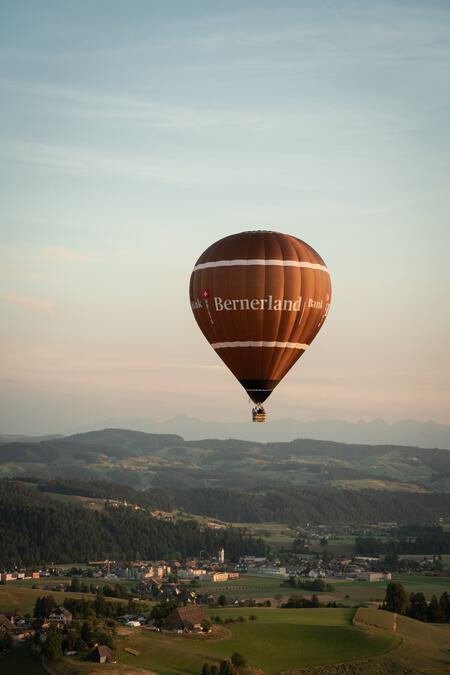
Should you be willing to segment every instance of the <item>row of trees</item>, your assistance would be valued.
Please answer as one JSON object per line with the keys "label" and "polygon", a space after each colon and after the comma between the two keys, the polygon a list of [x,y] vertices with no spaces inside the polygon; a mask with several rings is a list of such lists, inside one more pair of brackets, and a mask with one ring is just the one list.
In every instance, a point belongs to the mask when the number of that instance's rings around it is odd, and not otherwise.
{"label": "row of trees", "polygon": [[412,593],[408,595],[403,585],[399,583],[392,582],[388,586],[386,590],[385,600],[382,606],[385,610],[398,613],[421,621],[433,623],[450,623],[450,595],[446,592],[442,593],[439,599],[434,594],[428,603],[422,592]]}
{"label": "row of trees", "polygon": [[319,578],[315,579],[308,579],[296,578],[295,576],[291,576],[288,580],[283,582],[281,585],[286,586],[290,588],[295,588],[317,592],[323,592],[325,591],[330,592],[334,591],[334,586],[330,584]]}
{"label": "row of trees", "polygon": [[[129,599],[128,603],[120,602],[113,602],[106,600],[102,593],[98,593],[94,599],[86,598],[77,598],[65,597],[63,605],[67,610],[71,612],[74,619],[83,619],[87,618],[93,620],[100,618],[115,619],[119,616],[129,613],[138,613],[146,608],[140,604]],[[33,615],[36,618],[47,618],[53,613],[58,611],[58,605],[53,595],[50,594],[38,597],[35,603]]]}
{"label": "row of trees", "polygon": [[71,581],[65,588],[66,591],[80,593],[86,593],[95,594],[100,591],[105,597],[126,598],[129,596],[129,592],[128,587],[124,584],[118,583],[112,584],[105,584],[101,585],[92,583],[88,583],[76,577],[71,580]]}
{"label": "row of trees", "polygon": [[219,665],[206,663],[203,666],[200,675],[234,675],[247,665],[245,657],[241,653],[235,652],[231,656],[230,660],[222,660]]}

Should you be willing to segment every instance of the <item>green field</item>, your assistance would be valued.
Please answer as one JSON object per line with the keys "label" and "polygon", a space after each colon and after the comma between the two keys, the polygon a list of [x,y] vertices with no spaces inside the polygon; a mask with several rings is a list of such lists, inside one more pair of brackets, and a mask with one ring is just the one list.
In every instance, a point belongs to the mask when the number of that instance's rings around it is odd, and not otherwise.
{"label": "green field", "polygon": [[286,524],[273,522],[253,523],[239,522],[229,523],[234,527],[244,528],[251,532],[255,536],[260,537],[270,545],[274,547],[287,548],[291,546],[294,539],[298,536],[298,532]]}
{"label": "green field", "polygon": [[[119,644],[119,658],[122,663],[152,670],[161,675],[197,675],[205,661],[212,663],[229,656],[235,651],[242,653],[252,667],[261,669],[270,674],[286,669],[342,662],[353,659],[373,656],[387,651],[398,644],[398,637],[387,634],[372,635],[352,625],[353,610],[331,609],[314,610],[242,609],[230,609],[219,612],[215,610],[213,614],[220,614],[223,618],[256,615],[258,620],[241,623],[228,624],[213,636],[187,637],[138,631]],[[131,656],[122,649],[126,646],[130,646],[142,652],[140,656]]]}
{"label": "green field", "polygon": [[[284,597],[292,595],[298,595],[311,596],[310,591],[282,586],[282,580],[270,577],[246,575],[242,575],[239,579],[222,582],[206,582],[200,583],[198,590],[216,596],[224,594],[229,602],[245,599],[273,599],[279,596]],[[361,603],[382,602],[388,582],[342,581],[330,579],[330,583],[335,587],[334,592],[318,593],[319,597],[323,596],[324,601],[335,600],[349,606],[354,606]],[[415,592],[423,592],[428,599],[434,594],[439,597],[445,590],[450,593],[450,577],[435,577],[415,574],[417,575],[393,575],[393,580],[402,583],[408,593]]]}
{"label": "green field", "polygon": [[242,575],[239,579],[222,582],[201,582],[197,590],[217,596],[223,594],[230,600],[246,598],[272,598],[276,595],[287,595],[290,590],[281,586],[281,579],[270,577],[246,575]]}
{"label": "green field", "polygon": [[346,537],[337,537],[328,539],[326,547],[320,545],[320,539],[311,539],[309,545],[309,551],[312,553],[317,553],[321,554],[325,551],[330,554],[335,556],[340,555],[350,555],[354,553],[355,543],[355,538],[350,536]]}
{"label": "green field", "polygon": [[[333,593],[326,594],[327,598],[334,599],[345,604],[356,605],[360,603],[375,602],[382,602],[384,598],[386,588],[389,582],[383,581],[379,582],[353,581],[343,582],[334,580],[331,582],[335,589]],[[429,599],[433,594],[439,596],[445,591],[450,592],[450,577],[430,577],[422,575],[393,575],[393,581],[401,583],[405,588],[408,594],[412,592],[422,592]]]}

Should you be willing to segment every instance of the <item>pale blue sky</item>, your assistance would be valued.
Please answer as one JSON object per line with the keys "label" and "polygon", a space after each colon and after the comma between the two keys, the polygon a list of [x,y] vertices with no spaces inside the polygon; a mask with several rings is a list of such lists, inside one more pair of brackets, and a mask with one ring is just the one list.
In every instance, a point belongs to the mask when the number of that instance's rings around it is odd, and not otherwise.
{"label": "pale blue sky", "polygon": [[450,424],[449,188],[450,8],[448,2],[171,2],[99,0],[75,2],[24,1],[0,3],[0,199],[1,221],[0,318],[1,322],[0,431],[60,431],[131,416],[164,419],[179,413],[211,419],[226,415],[236,421],[249,418],[247,397],[200,335],[187,302],[188,277],[196,259],[216,238],[246,229],[274,229],[300,236],[320,252],[331,269],[334,291],[332,311],[320,336],[268,402],[273,418],[430,418]]}

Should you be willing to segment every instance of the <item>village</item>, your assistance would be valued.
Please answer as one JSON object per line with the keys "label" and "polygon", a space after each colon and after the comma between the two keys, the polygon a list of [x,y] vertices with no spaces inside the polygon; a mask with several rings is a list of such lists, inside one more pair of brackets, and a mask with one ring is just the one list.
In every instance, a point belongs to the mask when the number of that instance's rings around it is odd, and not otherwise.
{"label": "village", "polygon": [[[19,608],[9,611],[0,610],[0,653],[27,643],[45,659],[67,656],[99,663],[115,662],[117,654],[117,640],[122,641],[122,653],[133,654],[137,650],[122,639],[140,628],[143,636],[158,633],[205,636],[220,629],[221,617],[212,610],[251,608],[278,608],[294,606],[292,597],[304,607],[352,606],[346,601],[337,603],[331,594],[336,587],[364,583],[375,587],[384,586],[392,579],[392,573],[384,558],[376,557],[302,553],[267,557],[243,556],[236,562],[229,561],[222,547],[211,557],[201,551],[199,556],[181,560],[92,560],[82,565],[49,565],[34,569],[3,570],[0,575],[0,587],[23,588],[34,593],[35,607],[26,613]],[[435,574],[436,556],[423,556],[421,560],[411,559],[402,561],[411,574]],[[252,614],[246,617],[256,621],[256,615]],[[240,615],[239,621],[246,621],[245,616]],[[252,589],[262,590],[255,594]]]}

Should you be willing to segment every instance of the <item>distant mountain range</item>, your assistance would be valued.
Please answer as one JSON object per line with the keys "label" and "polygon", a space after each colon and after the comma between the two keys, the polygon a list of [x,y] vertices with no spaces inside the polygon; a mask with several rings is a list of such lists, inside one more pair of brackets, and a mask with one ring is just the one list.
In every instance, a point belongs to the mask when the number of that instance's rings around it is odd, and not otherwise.
{"label": "distant mountain range", "polygon": [[187,440],[210,438],[223,439],[234,438],[262,442],[290,441],[299,438],[309,438],[347,443],[408,445],[427,448],[442,448],[450,450],[450,426],[437,423],[433,421],[423,422],[412,420],[404,420],[390,424],[381,419],[353,423],[337,419],[327,419],[305,422],[291,419],[275,420],[269,419],[267,423],[259,425],[250,422],[236,423],[208,421],[182,416],[177,416],[172,419],[161,423],[134,418],[101,420],[93,428],[115,427],[130,428],[151,433],[175,433]]}

